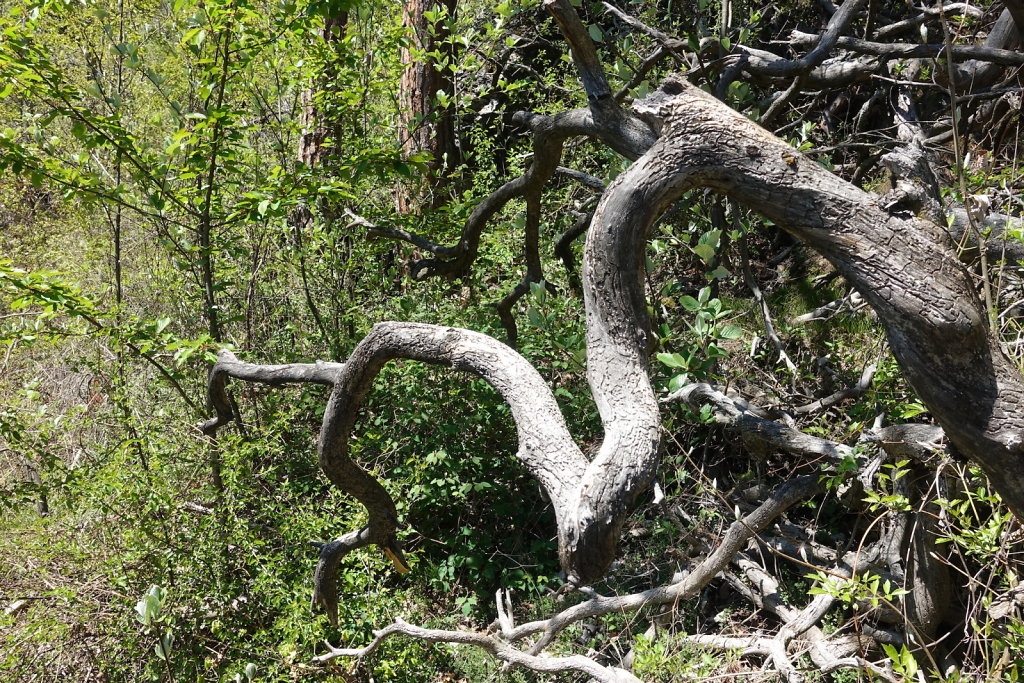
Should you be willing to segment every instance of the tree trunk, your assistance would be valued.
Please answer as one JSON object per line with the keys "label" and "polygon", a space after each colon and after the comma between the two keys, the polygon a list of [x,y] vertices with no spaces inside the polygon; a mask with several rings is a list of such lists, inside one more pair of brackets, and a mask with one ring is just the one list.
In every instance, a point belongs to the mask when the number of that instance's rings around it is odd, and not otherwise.
{"label": "tree trunk", "polygon": [[[406,66],[401,78],[399,98],[400,108],[399,140],[404,156],[409,157],[423,151],[430,155],[426,185],[415,192],[397,191],[398,210],[403,213],[417,212],[422,208],[434,208],[445,204],[444,189],[447,184],[447,174],[457,166],[458,153],[455,138],[453,106],[441,106],[437,100],[439,93],[453,96],[453,85],[448,71],[428,54],[436,51],[450,60],[454,55],[445,24],[455,16],[456,0],[406,0],[404,7],[404,24],[411,35],[410,42],[402,47],[401,60]],[[433,22],[428,14],[436,6],[441,15]]]}
{"label": "tree trunk", "polygon": [[[324,151],[323,145],[330,132],[330,127],[324,120],[315,101],[316,92],[331,80],[331,69],[328,67],[317,83],[301,92],[299,119],[301,130],[297,153],[297,160],[310,168],[319,165]],[[326,45],[330,46],[339,41],[347,26],[348,12],[340,12],[325,18],[324,26],[320,31],[320,37]]]}
{"label": "tree trunk", "polygon": [[[316,101],[316,93],[333,81],[335,75],[332,61],[329,57],[323,72],[314,83],[300,94],[300,105],[299,120],[301,129],[297,150],[297,161],[309,168],[319,166],[325,153],[325,141],[335,132],[336,123],[325,121]],[[293,211],[289,219],[294,231],[304,296],[308,307],[316,325],[325,339],[330,340],[332,357],[337,354],[339,343],[337,330],[329,328],[313,296],[307,272],[304,238],[313,223],[313,211],[307,204],[301,203]],[[324,18],[324,25],[319,34],[326,47],[333,49],[344,34],[348,20],[348,12],[341,12]]]}
{"label": "tree trunk", "polygon": [[653,220],[684,191],[698,186],[713,189],[764,215],[826,257],[875,309],[886,329],[890,345],[908,379],[956,447],[984,468],[1001,496],[1019,518],[1024,520],[1024,412],[1024,382],[1016,365],[1006,357],[987,325],[988,316],[977,294],[975,280],[958,259],[947,233],[932,223],[918,219],[905,220],[886,214],[877,197],[847,183],[727,106],[681,80],[669,80],[657,96],[641,106],[645,113],[665,119],[663,137],[609,189],[600,211],[614,211],[609,220],[632,220],[636,230],[646,230]]}

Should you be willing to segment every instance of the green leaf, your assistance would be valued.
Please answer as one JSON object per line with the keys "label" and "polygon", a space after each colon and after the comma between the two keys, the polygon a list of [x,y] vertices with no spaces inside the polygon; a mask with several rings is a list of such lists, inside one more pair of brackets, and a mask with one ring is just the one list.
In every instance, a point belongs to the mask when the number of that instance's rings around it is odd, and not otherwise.
{"label": "green leaf", "polygon": [[688,295],[683,295],[685,296],[680,297],[679,301],[683,307],[690,311],[695,311],[699,309],[700,305],[697,300],[692,297]]}
{"label": "green leaf", "polygon": [[135,609],[137,613],[136,617],[141,624],[149,625],[151,621],[151,616],[148,600],[144,597],[137,602]]}
{"label": "green leaf", "polygon": [[660,362],[669,367],[682,369],[686,369],[690,366],[679,353],[658,353],[657,357]]}
{"label": "green leaf", "polygon": [[670,381],[668,387],[669,391],[672,392],[677,391],[686,385],[689,381],[689,376],[686,372],[673,377]]}
{"label": "green leaf", "polygon": [[604,38],[604,34],[602,30],[597,25],[591,24],[588,28],[588,32],[591,38],[595,42],[603,42]]}
{"label": "green leaf", "polygon": [[710,265],[716,256],[716,250],[709,245],[705,244],[698,244],[690,249],[706,264]]}
{"label": "green leaf", "polygon": [[741,337],[743,333],[742,329],[736,326],[727,325],[720,328],[718,332],[718,336],[723,339],[735,340]]}
{"label": "green leaf", "polygon": [[707,245],[717,250],[721,243],[721,239],[722,231],[718,230],[710,230],[701,235],[698,240],[698,244]]}

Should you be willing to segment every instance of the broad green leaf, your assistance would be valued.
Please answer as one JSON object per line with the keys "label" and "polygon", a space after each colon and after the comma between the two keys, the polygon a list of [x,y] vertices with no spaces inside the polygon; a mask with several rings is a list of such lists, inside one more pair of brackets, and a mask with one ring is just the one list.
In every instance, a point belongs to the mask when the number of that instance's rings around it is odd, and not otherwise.
{"label": "broad green leaf", "polygon": [[660,362],[669,367],[684,369],[688,368],[688,364],[684,358],[677,353],[658,353],[657,357]]}
{"label": "broad green leaf", "polygon": [[720,328],[718,332],[718,336],[723,339],[727,339],[731,340],[740,338],[743,333],[742,329],[736,326],[727,325]]}
{"label": "broad green leaf", "polygon": [[706,263],[710,263],[715,257],[715,249],[706,244],[696,244],[691,250]]}

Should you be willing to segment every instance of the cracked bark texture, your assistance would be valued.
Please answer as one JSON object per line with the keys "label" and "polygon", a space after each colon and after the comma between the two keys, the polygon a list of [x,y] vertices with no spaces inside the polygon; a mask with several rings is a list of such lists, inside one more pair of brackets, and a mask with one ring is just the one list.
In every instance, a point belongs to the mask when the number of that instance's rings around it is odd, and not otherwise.
{"label": "cracked bark texture", "polygon": [[1021,414],[1024,386],[1020,372],[1005,355],[986,324],[987,316],[970,275],[958,260],[947,234],[933,223],[918,219],[905,220],[886,214],[876,197],[840,179],[741,115],[681,79],[669,79],[657,96],[637,105],[642,111],[665,119],[662,138],[607,191],[605,203],[618,201],[620,218],[629,217],[641,232],[682,192],[695,187],[711,188],[762,214],[823,255],[872,306],[885,327],[892,350],[910,382],[957,448],[982,466],[1018,518],[1024,517],[1024,469],[1020,468],[1024,436],[1024,418]]}

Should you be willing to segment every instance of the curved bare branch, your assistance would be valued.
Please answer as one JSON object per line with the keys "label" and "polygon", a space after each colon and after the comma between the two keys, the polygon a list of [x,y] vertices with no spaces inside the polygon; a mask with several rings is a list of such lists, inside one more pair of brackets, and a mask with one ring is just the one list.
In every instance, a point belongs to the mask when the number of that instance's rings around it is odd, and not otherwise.
{"label": "curved bare branch", "polygon": [[486,651],[499,660],[535,671],[547,673],[581,672],[602,683],[640,683],[639,679],[623,669],[604,666],[587,657],[579,655],[564,657],[542,657],[522,652],[493,636],[471,631],[457,631],[423,628],[409,624],[398,617],[394,623],[375,633],[375,638],[370,644],[362,648],[345,649],[331,647],[327,653],[316,657],[314,661],[325,662],[340,657],[355,657],[361,659],[373,653],[388,637],[401,634],[426,642],[472,645]]}
{"label": "curved bare branch", "polygon": [[[886,43],[869,41],[848,36],[843,36],[837,40],[837,46],[857,53],[881,57],[885,59],[909,59],[918,58],[933,59],[941,57],[946,48],[945,44]],[[1017,51],[977,45],[951,45],[954,58],[965,60],[975,60],[1005,66],[1017,66],[1024,65],[1024,55]],[[817,35],[794,31],[791,36],[794,43],[801,44],[811,43],[817,39]]]}
{"label": "curved bare branch", "polygon": [[320,362],[313,364],[259,365],[239,361],[231,351],[225,349],[218,352],[218,362],[211,368],[208,381],[207,400],[208,408],[215,411],[216,416],[202,423],[199,427],[202,432],[208,436],[214,436],[218,429],[234,419],[234,415],[226,387],[229,378],[276,386],[294,383],[314,383],[329,386],[333,385],[344,365],[340,363]]}
{"label": "curved bare branch", "polygon": [[707,384],[695,383],[683,387],[666,398],[665,402],[680,401],[697,411],[705,401],[714,406],[717,420],[731,428],[756,437],[784,451],[803,456],[816,457],[823,456],[834,461],[841,461],[844,457],[853,456],[855,452],[851,447],[825,439],[806,434],[788,425],[764,418]]}

